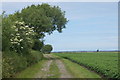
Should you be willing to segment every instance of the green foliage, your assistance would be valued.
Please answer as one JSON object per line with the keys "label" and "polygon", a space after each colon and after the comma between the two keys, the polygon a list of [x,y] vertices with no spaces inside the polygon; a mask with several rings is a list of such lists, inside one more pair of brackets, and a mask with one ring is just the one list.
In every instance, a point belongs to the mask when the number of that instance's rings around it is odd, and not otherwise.
{"label": "green foliage", "polygon": [[[31,65],[36,63],[41,60],[43,56],[41,52],[40,51],[44,43],[38,40],[44,38],[44,37],[46,33],[50,34],[55,30],[59,31],[57,32],[62,32],[62,29],[65,28],[65,24],[67,23],[67,19],[65,17],[65,12],[61,11],[61,9],[57,6],[51,6],[47,4],[43,4],[41,5],[34,5],[28,6],[28,7],[23,9],[19,12],[15,12],[14,14],[6,15],[3,13],[0,17],[2,17],[2,52],[4,52],[3,55],[3,77],[13,77],[16,73],[21,71],[27,67]],[[45,53],[49,53],[52,51],[52,47],[51,45],[48,45],[44,46],[43,50]],[[39,52],[33,51],[31,51],[32,47],[35,50],[39,50]],[[1,36],[0,38],[1,40]],[[0,48],[1,50],[1,46]]]}
{"label": "green foliage", "polygon": [[2,71],[3,69],[2,73],[3,71],[2,76],[4,78],[14,77],[14,76],[16,73],[21,71],[27,67],[27,63],[26,58],[22,56],[18,56],[18,54],[13,52],[12,54],[8,52],[7,54],[7,52],[3,54],[2,61],[3,61],[2,64]]}
{"label": "green foliage", "polygon": [[11,52],[13,53],[9,52],[3,52],[3,56],[2,61],[3,59],[2,65],[3,69],[2,67],[3,72],[2,70],[3,73],[2,74],[3,76],[1,77],[5,78],[14,77],[16,74],[17,73],[23,70],[29,66],[39,62],[41,60],[42,60],[43,55],[41,55],[43,54],[38,51],[34,51],[32,50],[30,54],[31,55],[24,56],[24,57],[17,54],[18,53]]}
{"label": "green foliage", "polygon": [[41,41],[37,39],[35,41],[34,39],[34,44],[32,49],[40,51],[44,44],[43,41]]}
{"label": "green foliage", "polygon": [[29,49],[32,48],[33,43],[33,39],[32,39],[34,34],[35,34],[33,31],[33,29],[28,27],[24,22],[22,22],[14,21],[16,22],[12,21],[12,20],[10,16],[6,16],[8,17],[2,17],[3,21],[2,19],[2,51],[14,51],[14,52],[22,54],[22,55],[27,54],[29,53]]}
{"label": "green foliage", "polygon": [[57,6],[51,6],[47,4],[42,4],[40,5],[34,5],[28,6],[28,7],[21,10],[21,12],[19,12],[16,14],[14,15],[17,15],[21,18],[19,19],[23,18],[22,19],[25,23],[31,27],[34,27],[34,31],[37,32],[38,36],[37,34],[36,37],[37,39],[41,38],[45,36],[45,33],[51,34],[54,30],[57,30],[58,32],[62,32],[62,29],[65,28],[65,24],[68,22],[66,18],[65,17],[65,12],[61,11],[61,9]]}
{"label": "green foliage", "polygon": [[6,17],[3,18],[2,16],[2,51],[8,51],[10,48],[11,44],[10,40],[11,38],[11,34],[14,34],[14,30],[10,27],[14,24],[13,23],[10,18]]}
{"label": "green foliage", "polygon": [[78,64],[86,66],[86,67],[99,73],[106,77],[111,78],[120,78],[120,76],[118,72],[118,53],[116,52],[117,53],[111,52],[106,53],[108,52],[98,52],[96,53],[60,53],[56,54],[56,55],[69,59],[74,62],[78,63]]}
{"label": "green foliage", "polygon": [[43,54],[41,52],[37,51],[31,50],[31,53],[30,54],[26,56],[28,65],[29,66],[38,62],[41,60],[42,60],[43,56]]}
{"label": "green foliage", "polygon": [[0,15],[0,80],[2,77],[2,15]]}
{"label": "green foliage", "polygon": [[53,47],[51,45],[47,44],[46,46],[45,44],[41,50],[43,53],[48,53],[46,54],[50,53],[53,49]]}

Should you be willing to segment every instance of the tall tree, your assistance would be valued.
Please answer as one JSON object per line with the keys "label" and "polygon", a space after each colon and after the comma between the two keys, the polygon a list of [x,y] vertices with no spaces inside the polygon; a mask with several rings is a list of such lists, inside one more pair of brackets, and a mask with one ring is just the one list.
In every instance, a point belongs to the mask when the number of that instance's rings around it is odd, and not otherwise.
{"label": "tall tree", "polygon": [[34,27],[34,31],[37,33],[36,37],[37,39],[41,38],[45,36],[45,33],[51,34],[54,30],[57,30],[58,32],[62,32],[62,29],[66,27],[65,25],[68,21],[66,17],[65,19],[65,11],[62,11],[61,8],[60,8],[57,6],[51,6],[48,4],[43,4],[39,5],[34,5],[28,6],[28,7],[21,10],[21,12],[18,12],[14,14],[18,16],[18,18],[22,19],[25,23],[31,27]]}

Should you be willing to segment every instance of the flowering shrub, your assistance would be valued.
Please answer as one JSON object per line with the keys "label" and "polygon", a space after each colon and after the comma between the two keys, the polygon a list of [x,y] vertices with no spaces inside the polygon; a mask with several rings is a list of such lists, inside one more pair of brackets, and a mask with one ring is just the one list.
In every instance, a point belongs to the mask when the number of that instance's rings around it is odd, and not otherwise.
{"label": "flowering shrub", "polygon": [[12,45],[11,48],[12,52],[13,50],[18,53],[25,53],[28,51],[25,51],[29,49],[27,48],[31,48],[33,44],[33,37],[35,34],[34,30],[33,32],[33,26],[31,29],[29,26],[25,25],[25,23],[24,22],[20,22],[16,21],[15,23],[16,24],[12,26],[12,28],[15,32],[12,34],[11,35],[11,39],[10,40]]}
{"label": "flowering shrub", "polygon": [[6,17],[2,19],[3,22],[2,27],[3,31],[2,29],[2,51],[3,55],[2,60],[2,77],[5,78],[14,77],[16,74],[17,73],[21,71],[29,66],[37,62],[42,59],[42,53],[37,52],[33,53],[31,51],[33,44],[34,40],[33,40],[34,35],[36,35],[34,31],[33,32],[33,28],[31,28],[24,23],[25,22],[21,22],[15,21],[17,22],[12,21],[9,17]]}

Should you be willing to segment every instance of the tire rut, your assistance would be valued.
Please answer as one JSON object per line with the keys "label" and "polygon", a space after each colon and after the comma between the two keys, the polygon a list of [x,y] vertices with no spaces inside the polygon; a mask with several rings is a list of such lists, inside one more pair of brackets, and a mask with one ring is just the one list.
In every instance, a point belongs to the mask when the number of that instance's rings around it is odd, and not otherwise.
{"label": "tire rut", "polygon": [[59,72],[57,73],[60,73],[60,77],[58,78],[73,78],[73,76],[67,71],[65,66],[63,62],[62,63],[61,59],[57,58],[58,57],[53,56],[50,54],[45,54],[44,57],[46,58],[46,62],[45,62],[40,70],[36,75],[35,78],[46,78],[50,76],[52,74],[49,73],[50,69],[49,71],[51,63],[54,62],[55,62],[55,63],[59,69]]}
{"label": "tire rut", "polygon": [[38,74],[34,77],[37,78],[47,78],[48,76],[49,69],[51,64],[53,61],[54,60],[48,60],[43,66],[39,73],[36,73]]}
{"label": "tire rut", "polygon": [[58,67],[61,74],[60,78],[73,78],[71,74],[66,70],[65,66],[61,60],[56,60],[56,63]]}

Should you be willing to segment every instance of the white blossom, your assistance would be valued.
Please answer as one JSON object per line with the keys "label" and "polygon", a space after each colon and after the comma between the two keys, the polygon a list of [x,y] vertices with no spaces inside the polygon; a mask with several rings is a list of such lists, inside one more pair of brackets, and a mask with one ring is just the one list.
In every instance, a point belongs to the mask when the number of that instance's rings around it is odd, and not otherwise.
{"label": "white blossom", "polygon": [[18,23],[18,21],[14,22],[17,23]]}
{"label": "white blossom", "polygon": [[20,39],[20,42],[24,40],[22,39]]}
{"label": "white blossom", "polygon": [[15,24],[14,26],[11,27],[16,28]]}
{"label": "white blossom", "polygon": [[11,36],[14,36],[14,34],[11,34]]}
{"label": "white blossom", "polygon": [[15,41],[19,41],[16,37],[14,40]]}
{"label": "white blossom", "polygon": [[28,35],[28,33],[25,34]]}
{"label": "white blossom", "polygon": [[18,32],[16,35],[20,35]]}
{"label": "white blossom", "polygon": [[17,43],[17,45],[20,45],[20,43]]}
{"label": "white blossom", "polygon": [[18,31],[18,28],[16,28],[15,31]]}
{"label": "white blossom", "polygon": [[33,29],[30,29],[31,32],[33,32]]}
{"label": "white blossom", "polygon": [[13,41],[11,38],[10,41]]}
{"label": "white blossom", "polygon": [[[13,47],[13,49],[14,47],[17,52],[19,50],[15,47],[17,46],[20,47],[22,50],[24,47],[25,46],[21,46],[20,43],[20,42],[24,42],[25,41],[29,44],[31,44],[33,42],[31,38],[32,34],[33,36],[34,34],[33,28],[35,27],[31,27],[31,28],[27,25],[25,26],[24,22],[19,22],[17,21],[14,23],[18,25],[14,26],[13,25],[13,29],[16,31],[15,34],[11,34],[12,38],[10,39],[11,43],[16,45],[16,46],[12,45]],[[19,30],[19,31],[18,32],[18,30]]]}
{"label": "white blossom", "polygon": [[24,22],[19,22],[19,24],[24,24]]}
{"label": "white blossom", "polygon": [[28,27],[28,25],[24,26],[27,27]]}
{"label": "white blossom", "polygon": [[17,44],[19,42],[10,42],[13,44]]}

